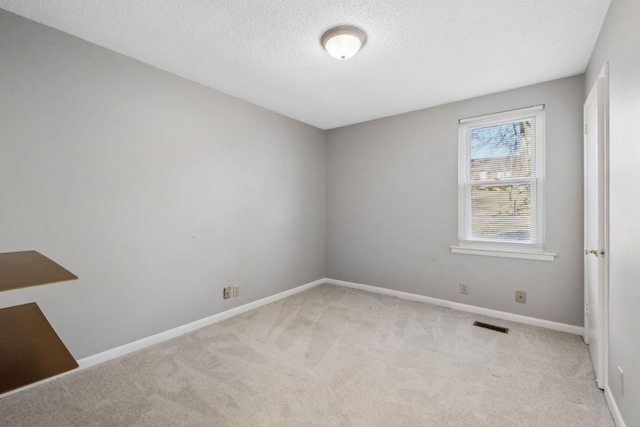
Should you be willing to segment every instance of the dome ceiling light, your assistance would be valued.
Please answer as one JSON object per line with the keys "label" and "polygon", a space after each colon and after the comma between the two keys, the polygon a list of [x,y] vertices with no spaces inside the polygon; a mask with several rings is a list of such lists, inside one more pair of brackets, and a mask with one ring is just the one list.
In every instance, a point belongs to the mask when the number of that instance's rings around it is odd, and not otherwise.
{"label": "dome ceiling light", "polygon": [[366,40],[366,36],[364,32],[357,28],[349,26],[340,26],[331,29],[324,33],[321,39],[322,45],[331,56],[339,60],[345,60],[354,56],[364,44]]}

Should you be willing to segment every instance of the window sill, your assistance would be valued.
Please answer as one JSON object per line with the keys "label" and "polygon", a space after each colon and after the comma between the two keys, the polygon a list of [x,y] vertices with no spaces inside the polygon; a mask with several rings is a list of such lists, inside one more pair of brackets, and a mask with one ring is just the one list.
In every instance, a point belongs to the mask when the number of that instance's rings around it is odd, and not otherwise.
{"label": "window sill", "polygon": [[483,256],[498,257],[524,259],[542,261],[555,261],[556,253],[533,252],[529,251],[520,251],[497,249],[470,247],[454,246],[450,246],[452,253]]}

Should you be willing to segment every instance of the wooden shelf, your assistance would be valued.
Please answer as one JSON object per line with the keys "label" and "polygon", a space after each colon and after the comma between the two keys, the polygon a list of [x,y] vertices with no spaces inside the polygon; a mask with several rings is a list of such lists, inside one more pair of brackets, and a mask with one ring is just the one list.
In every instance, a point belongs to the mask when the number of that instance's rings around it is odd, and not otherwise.
{"label": "wooden shelf", "polygon": [[50,259],[41,254],[36,251],[24,251],[20,252],[0,253],[0,292],[15,289],[57,282],[77,279],[78,277]]}
{"label": "wooden shelf", "polygon": [[2,346],[0,353],[0,394],[7,392],[62,373],[77,368],[78,364],[60,339],[43,314],[36,303],[21,305],[0,309],[0,342]]}
{"label": "wooden shelf", "polygon": [[[77,363],[47,320],[37,304],[32,303],[0,309],[0,394],[46,379],[78,367]],[[78,277],[50,259],[35,251],[24,251],[20,252],[0,253],[0,292],[57,282],[77,279]]]}

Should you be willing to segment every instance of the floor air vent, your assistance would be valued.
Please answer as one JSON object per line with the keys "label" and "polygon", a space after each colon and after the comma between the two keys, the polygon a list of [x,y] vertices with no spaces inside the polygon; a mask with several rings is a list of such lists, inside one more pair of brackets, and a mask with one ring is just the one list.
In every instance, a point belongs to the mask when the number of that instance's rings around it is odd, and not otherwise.
{"label": "floor air vent", "polygon": [[502,327],[486,323],[475,321],[473,325],[476,326],[484,328],[489,329],[503,333],[508,333],[509,329],[507,328]]}

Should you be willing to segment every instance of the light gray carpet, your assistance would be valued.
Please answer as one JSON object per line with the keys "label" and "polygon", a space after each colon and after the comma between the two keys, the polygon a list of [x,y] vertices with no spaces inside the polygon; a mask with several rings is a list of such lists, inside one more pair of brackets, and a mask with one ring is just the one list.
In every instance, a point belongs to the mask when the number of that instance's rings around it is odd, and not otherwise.
{"label": "light gray carpet", "polygon": [[[323,285],[272,304],[128,356],[56,380],[0,400],[0,425],[5,426],[179,426],[262,426],[267,425],[394,426],[614,426],[601,391],[596,388],[587,348],[578,336],[473,315],[426,304],[328,285]],[[472,326],[474,319],[510,327],[509,335]]]}

